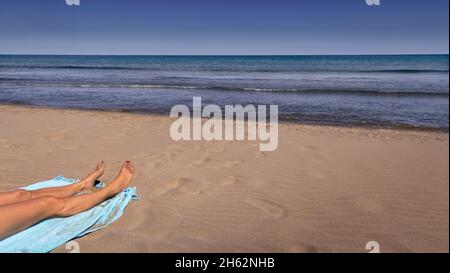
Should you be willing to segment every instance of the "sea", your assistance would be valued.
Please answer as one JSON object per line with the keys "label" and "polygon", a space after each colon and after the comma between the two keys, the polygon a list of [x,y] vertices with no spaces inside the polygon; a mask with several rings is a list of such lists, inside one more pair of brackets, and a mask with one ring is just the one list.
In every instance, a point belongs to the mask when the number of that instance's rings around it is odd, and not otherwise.
{"label": "sea", "polygon": [[273,56],[124,56],[8,55],[0,55],[0,104],[15,104],[59,108],[89,109],[133,112],[147,114],[168,114],[173,105],[183,104],[191,107],[193,96],[201,96],[203,104],[230,105],[279,105],[279,120],[309,124],[318,124],[344,126],[372,126],[448,130],[449,126],[449,55],[375,55]]}

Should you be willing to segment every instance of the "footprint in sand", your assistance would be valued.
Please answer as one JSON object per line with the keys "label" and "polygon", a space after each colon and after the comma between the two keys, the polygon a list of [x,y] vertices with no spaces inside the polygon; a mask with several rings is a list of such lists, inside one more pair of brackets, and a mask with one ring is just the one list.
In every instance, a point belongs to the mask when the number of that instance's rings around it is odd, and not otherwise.
{"label": "footprint in sand", "polygon": [[163,168],[170,164],[171,162],[171,160],[166,160],[162,159],[164,160],[155,160],[149,163],[149,165],[150,165],[152,169],[156,169]]}
{"label": "footprint in sand", "polygon": [[236,175],[233,175],[229,176],[224,176],[223,179],[218,180],[218,184],[224,186],[232,185],[240,182],[240,177]]}
{"label": "footprint in sand", "polygon": [[154,154],[149,153],[147,154],[143,154],[136,157],[136,161],[139,162],[145,163],[149,161],[154,160],[155,156]]}
{"label": "footprint in sand", "polygon": [[172,152],[167,152],[163,154],[163,156],[164,160],[168,162],[175,161],[177,159],[179,152],[177,151],[170,151]]}
{"label": "footprint in sand", "polygon": [[287,216],[287,212],[286,208],[274,202],[268,200],[256,198],[251,198],[253,199],[247,199],[246,202],[252,206],[257,208],[268,214],[273,217],[277,218],[281,218]]}
{"label": "footprint in sand", "polygon": [[158,196],[160,195],[164,195],[166,194],[177,187],[178,185],[178,179],[174,179],[174,180],[165,181],[163,182],[159,182],[153,185],[152,186],[151,190],[152,194],[154,194]]}
{"label": "footprint in sand", "polygon": [[4,144],[6,145],[2,145],[2,149],[3,148],[7,150],[19,150],[23,147],[21,145],[13,144]]}
{"label": "footprint in sand", "polygon": [[145,160],[144,166],[146,167],[150,167],[153,169],[163,168],[176,160],[181,152],[182,151],[170,151],[159,155],[151,155],[143,157],[144,162]]}
{"label": "footprint in sand", "polygon": [[195,146],[194,150],[197,151],[201,151],[206,149],[204,144],[200,144],[196,146]]}
{"label": "footprint in sand", "polygon": [[206,156],[198,160],[193,161],[190,165],[193,167],[200,167],[212,161],[210,157],[208,156]]}
{"label": "footprint in sand", "polygon": [[311,152],[312,154],[312,155],[316,156],[320,159],[322,160],[329,161],[333,159],[333,157],[329,152],[325,151],[321,148],[316,146],[310,145],[306,145],[308,146],[299,146],[298,149],[299,151],[304,152]]}
{"label": "footprint in sand", "polygon": [[104,124],[108,124],[108,125],[115,122],[120,121],[118,122],[123,121],[123,120],[124,119],[119,116],[110,116],[112,117],[107,117],[102,119],[102,121]]}
{"label": "footprint in sand", "polygon": [[310,151],[320,151],[320,147],[319,147],[312,145],[309,145],[305,146],[306,149]]}
{"label": "footprint in sand", "polygon": [[176,197],[178,196],[189,195],[202,194],[202,189],[203,183],[189,178],[181,177],[172,180],[166,181],[155,186],[152,190],[152,192],[158,195],[164,195],[168,194]]}
{"label": "footprint in sand", "polygon": [[187,195],[197,195],[202,193],[202,189],[203,183],[187,178],[182,177],[175,180],[175,188],[170,189],[168,192],[171,195],[175,197]]}
{"label": "footprint in sand", "polygon": [[255,155],[256,158],[261,158],[266,157],[266,153],[265,152],[257,151]]}
{"label": "footprint in sand", "polygon": [[301,245],[293,245],[288,247],[284,249],[284,252],[291,253],[317,253],[318,251],[316,247],[315,246],[307,245],[303,245],[299,244]]}
{"label": "footprint in sand", "polygon": [[150,164],[153,169],[158,169],[164,167],[166,164],[166,162],[160,160],[156,160],[150,163]]}
{"label": "footprint in sand", "polygon": [[224,163],[216,167],[220,168],[224,167],[226,168],[230,168],[234,167],[243,163],[245,161],[225,161]]}

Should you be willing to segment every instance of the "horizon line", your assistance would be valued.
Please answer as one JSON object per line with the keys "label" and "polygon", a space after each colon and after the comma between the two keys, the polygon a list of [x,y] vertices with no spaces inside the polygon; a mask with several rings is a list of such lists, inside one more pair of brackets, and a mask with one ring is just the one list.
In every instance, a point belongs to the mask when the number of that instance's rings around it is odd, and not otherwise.
{"label": "horizon line", "polygon": [[225,56],[223,57],[231,56],[229,57],[238,56],[399,56],[428,55],[449,55],[449,53],[375,53],[353,54],[296,54],[97,54],[93,53],[81,54],[75,53],[77,54],[51,53],[0,53],[0,56],[13,56],[11,55],[20,56],[181,56],[200,56]]}

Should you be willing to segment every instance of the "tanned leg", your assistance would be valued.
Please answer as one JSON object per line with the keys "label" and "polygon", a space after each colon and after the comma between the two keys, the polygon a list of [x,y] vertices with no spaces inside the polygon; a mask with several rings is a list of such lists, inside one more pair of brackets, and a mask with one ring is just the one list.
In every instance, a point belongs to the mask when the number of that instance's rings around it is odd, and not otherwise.
{"label": "tanned leg", "polygon": [[47,188],[36,190],[30,191],[21,189],[9,192],[0,193],[0,206],[3,205],[26,201],[32,199],[44,196],[64,197],[68,197],[72,196],[81,192],[87,192],[93,190],[95,181],[104,173],[105,164],[102,160],[92,172],[83,179],[76,183],[70,185],[58,187],[51,188]]}
{"label": "tanned leg", "polygon": [[135,171],[133,164],[127,160],[124,164],[117,177],[103,189],[91,193],[68,197],[43,196],[17,203],[9,204],[0,206],[0,240],[12,235],[44,220],[55,217],[68,217],[85,211],[93,207],[114,196],[129,186],[134,175]]}

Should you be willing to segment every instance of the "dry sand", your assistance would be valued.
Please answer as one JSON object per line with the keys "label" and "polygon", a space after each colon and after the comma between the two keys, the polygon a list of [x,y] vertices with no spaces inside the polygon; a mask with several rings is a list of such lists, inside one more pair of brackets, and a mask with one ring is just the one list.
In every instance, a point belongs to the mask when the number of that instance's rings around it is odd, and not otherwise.
{"label": "dry sand", "polygon": [[[135,180],[140,199],[129,206],[121,219],[105,229],[77,240],[83,252],[366,252],[365,247],[367,241],[378,241],[382,252],[449,252],[449,145],[447,133],[324,127],[289,124],[280,125],[279,148],[274,152],[259,152],[257,143],[245,141],[229,142],[173,142],[169,136],[169,117],[86,111],[45,109],[14,106],[0,106],[0,191],[5,191],[63,174],[68,177],[80,178],[102,159],[108,163],[104,181],[113,178],[124,160],[133,160],[138,168]],[[55,251],[65,251],[62,247]]]}

